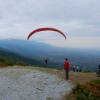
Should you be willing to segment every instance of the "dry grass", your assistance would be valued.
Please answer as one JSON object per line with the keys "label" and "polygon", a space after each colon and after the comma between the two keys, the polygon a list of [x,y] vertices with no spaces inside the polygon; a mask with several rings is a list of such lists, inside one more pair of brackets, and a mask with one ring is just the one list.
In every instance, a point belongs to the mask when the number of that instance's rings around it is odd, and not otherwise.
{"label": "dry grass", "polygon": [[[79,83],[84,84],[89,81],[96,79],[100,79],[100,78],[99,76],[98,78],[96,73],[88,73],[78,72],[74,72],[70,71],[69,74],[69,80],[65,80],[68,81],[74,84]],[[54,69],[48,69],[50,70],[46,69],[42,69],[41,71],[43,71],[53,74],[57,75],[62,78],[65,79],[65,71],[64,70]]]}

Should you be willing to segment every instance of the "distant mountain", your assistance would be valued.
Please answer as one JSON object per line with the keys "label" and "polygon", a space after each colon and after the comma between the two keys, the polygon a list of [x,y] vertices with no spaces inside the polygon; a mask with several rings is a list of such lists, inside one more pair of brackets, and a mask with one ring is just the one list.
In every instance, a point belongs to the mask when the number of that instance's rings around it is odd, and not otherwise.
{"label": "distant mountain", "polygon": [[0,40],[0,47],[4,48],[11,51],[18,53],[22,55],[24,55],[32,57],[36,57],[40,58],[39,54],[40,55],[41,53],[42,56],[48,54],[48,52],[55,48],[55,47],[44,43],[32,41],[27,40],[23,40],[11,39],[3,39],[5,40]]}
{"label": "distant mountain", "polygon": [[96,71],[97,69],[98,64],[100,64],[100,49],[96,50],[98,49],[82,49],[76,48],[78,49],[68,48],[63,48],[55,47],[51,45],[40,42],[33,41],[29,40],[25,40],[9,39],[3,39],[5,40],[0,40],[0,47],[4,48],[18,54],[27,58],[34,59],[42,63],[40,65],[46,66],[45,65],[44,60],[44,58],[49,58],[48,65],[47,63],[46,67],[48,67],[63,68],[63,66],[66,56],[69,60],[72,68],[75,64],[75,66],[83,66],[84,71],[86,69],[87,69],[91,70]]}

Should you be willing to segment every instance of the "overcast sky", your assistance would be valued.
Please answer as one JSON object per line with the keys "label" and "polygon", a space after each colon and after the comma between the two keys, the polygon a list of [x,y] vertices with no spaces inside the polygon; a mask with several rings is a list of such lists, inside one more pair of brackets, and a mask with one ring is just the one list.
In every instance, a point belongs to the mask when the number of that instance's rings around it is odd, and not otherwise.
{"label": "overcast sky", "polygon": [[27,40],[27,37],[29,33],[35,29],[42,27],[51,27],[56,28],[60,30],[65,34],[66,34],[67,39],[65,40],[63,36],[60,34],[56,32],[48,32],[50,31],[43,32],[39,32],[31,36],[30,40],[28,41],[36,40],[34,41],[39,41],[51,44],[56,46],[63,47],[70,47],[74,48],[78,47],[87,48],[91,47],[96,48],[100,48],[100,0],[54,0],[0,0],[0,39],[8,38],[21,39]]}

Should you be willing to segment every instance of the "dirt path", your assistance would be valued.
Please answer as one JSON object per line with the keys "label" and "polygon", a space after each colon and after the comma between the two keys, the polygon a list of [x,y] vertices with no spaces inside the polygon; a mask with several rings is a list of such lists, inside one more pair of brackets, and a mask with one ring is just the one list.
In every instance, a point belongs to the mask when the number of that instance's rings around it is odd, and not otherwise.
{"label": "dirt path", "polygon": [[40,71],[36,69],[30,68],[25,68],[15,67],[13,68],[10,67],[6,68],[0,68],[0,100],[60,100],[65,93],[69,93],[71,90],[73,86],[72,84],[61,78],[56,75],[51,74]]}

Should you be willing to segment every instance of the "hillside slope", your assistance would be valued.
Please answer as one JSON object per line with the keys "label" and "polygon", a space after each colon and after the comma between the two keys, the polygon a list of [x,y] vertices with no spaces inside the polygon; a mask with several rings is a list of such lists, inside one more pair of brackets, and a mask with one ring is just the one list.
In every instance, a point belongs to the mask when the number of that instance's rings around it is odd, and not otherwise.
{"label": "hillside slope", "polygon": [[41,62],[37,60],[23,56],[18,54],[5,49],[1,48],[0,49],[0,56],[13,59],[16,60],[21,61],[28,64],[29,65],[39,66],[43,66],[46,67],[44,66],[46,65]]}

